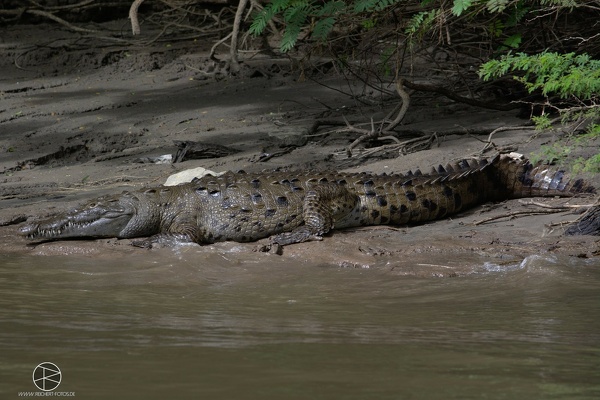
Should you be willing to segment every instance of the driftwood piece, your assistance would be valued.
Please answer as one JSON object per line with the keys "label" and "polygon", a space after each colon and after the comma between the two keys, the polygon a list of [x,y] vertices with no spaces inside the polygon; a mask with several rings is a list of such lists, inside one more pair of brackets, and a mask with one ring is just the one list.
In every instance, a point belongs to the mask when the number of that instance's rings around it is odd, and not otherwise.
{"label": "driftwood piece", "polygon": [[196,159],[219,158],[240,152],[239,150],[216,144],[205,143],[190,141],[173,141],[178,148],[178,149],[173,158],[173,163],[176,163],[192,159]]}
{"label": "driftwood piece", "polygon": [[582,235],[591,235],[600,236],[600,202],[596,202],[596,204],[587,211],[576,221],[569,226],[565,231],[565,235],[569,236]]}

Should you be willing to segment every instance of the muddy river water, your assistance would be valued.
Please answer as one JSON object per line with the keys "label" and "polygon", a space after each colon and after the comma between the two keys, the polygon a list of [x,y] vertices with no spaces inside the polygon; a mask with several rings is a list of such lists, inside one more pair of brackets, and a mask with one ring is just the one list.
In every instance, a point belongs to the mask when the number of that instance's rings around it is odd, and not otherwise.
{"label": "muddy river water", "polygon": [[600,399],[600,266],[597,259],[558,258],[551,256],[531,256],[521,263],[499,266],[487,263],[471,274],[452,278],[423,278],[393,275],[387,268],[344,268],[278,261],[278,257],[236,264],[220,254],[198,253],[193,249],[157,251],[146,257],[124,255],[119,263],[80,255],[37,257],[5,254],[0,261],[0,397],[12,399],[37,390],[32,381],[33,369],[42,362],[51,362],[60,368],[62,381],[54,393],[86,398],[315,399]]}

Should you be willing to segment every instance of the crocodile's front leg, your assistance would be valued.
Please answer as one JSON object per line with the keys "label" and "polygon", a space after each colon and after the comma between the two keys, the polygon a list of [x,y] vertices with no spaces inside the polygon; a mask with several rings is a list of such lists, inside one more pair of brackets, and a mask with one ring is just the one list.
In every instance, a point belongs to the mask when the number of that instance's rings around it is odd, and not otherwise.
{"label": "crocodile's front leg", "polygon": [[158,246],[161,247],[172,247],[176,245],[194,243],[199,243],[202,241],[199,233],[200,232],[194,212],[188,212],[181,210],[177,213],[172,212],[164,213],[160,228],[161,232],[142,240],[133,241],[131,244],[137,247],[150,248]]}
{"label": "crocodile's front leg", "polygon": [[270,238],[271,243],[285,245],[303,242],[313,240],[322,240],[322,236],[331,230],[334,226],[336,221],[345,216],[353,210],[360,201],[358,195],[350,192],[344,186],[336,184],[318,184],[307,191],[303,204],[303,216],[304,224],[290,232],[281,233]]}

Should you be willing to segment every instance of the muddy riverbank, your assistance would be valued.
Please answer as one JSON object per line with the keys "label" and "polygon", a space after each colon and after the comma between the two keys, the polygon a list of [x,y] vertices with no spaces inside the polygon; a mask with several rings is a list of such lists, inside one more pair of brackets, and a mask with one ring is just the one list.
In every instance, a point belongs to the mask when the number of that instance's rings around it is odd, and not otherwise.
{"label": "muddy riverbank", "polygon": [[[0,252],[34,255],[82,254],[116,260],[125,253],[139,253],[139,257],[152,257],[152,251],[132,248],[127,240],[69,241],[31,245],[16,234],[19,224],[9,224],[16,216],[31,219],[62,210],[99,195],[161,184],[171,174],[189,168],[204,167],[218,172],[228,170],[256,171],[283,168],[335,169],[352,171],[399,172],[436,165],[479,154],[490,131],[501,126],[523,126],[527,120],[517,118],[517,111],[504,112],[475,109],[428,95],[414,94],[409,111],[400,132],[436,134],[438,138],[430,149],[402,156],[393,154],[346,158],[344,150],[358,135],[335,132],[336,128],[313,130],[315,120],[332,119],[368,122],[371,116],[384,116],[393,102],[357,83],[349,84],[335,76],[319,76],[320,83],[299,79],[300,74],[284,60],[257,55],[247,59],[244,75],[234,78],[218,73],[219,64],[208,59],[208,46],[189,43],[138,49],[101,45],[93,49],[67,45],[71,34],[53,26],[14,26],[3,32],[0,83],[0,222]],[[278,263],[294,260],[310,265],[327,265],[362,268],[380,266],[398,274],[449,276],[473,272],[486,263],[518,263],[534,253],[578,257],[597,257],[599,245],[598,238],[563,238],[557,222],[577,219],[573,213],[513,217],[509,215],[532,208],[516,200],[501,203],[483,205],[454,218],[415,227],[371,227],[332,233],[322,241],[289,246]],[[190,160],[175,164],[154,162],[158,157],[176,154],[178,141],[193,141],[228,147],[236,151],[222,157]],[[556,133],[516,129],[498,133],[493,140],[497,146],[509,146],[527,155],[556,138]],[[240,263],[272,256],[265,254],[251,254],[255,244],[223,243],[195,248],[195,252],[227,254],[226,259]],[[590,200],[547,199],[552,204],[586,203]],[[352,91],[371,101],[370,107],[344,94]],[[47,42],[42,45],[35,41],[46,28]],[[482,220],[501,215],[508,217],[481,224]],[[384,143],[366,143],[371,148]]]}

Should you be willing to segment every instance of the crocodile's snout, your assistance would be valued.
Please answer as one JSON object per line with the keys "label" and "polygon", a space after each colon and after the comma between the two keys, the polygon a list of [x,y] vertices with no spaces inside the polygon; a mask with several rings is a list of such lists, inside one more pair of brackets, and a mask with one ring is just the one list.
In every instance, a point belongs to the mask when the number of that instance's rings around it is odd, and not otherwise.
{"label": "crocodile's snout", "polygon": [[49,240],[80,237],[121,237],[135,213],[134,208],[130,206],[129,197],[124,197],[123,203],[116,199],[103,197],[89,203],[83,207],[71,210],[43,220],[28,224],[20,228],[18,233],[32,240]]}
{"label": "crocodile's snout", "polygon": [[34,223],[23,226],[18,231],[19,234],[30,239],[47,239],[68,237],[77,232],[77,229],[85,228],[85,224],[79,224],[68,221],[55,220],[48,223]]}
{"label": "crocodile's snout", "polygon": [[22,227],[18,230],[19,235],[24,236],[29,236],[34,235],[37,231],[40,225],[36,224],[29,224]]}

